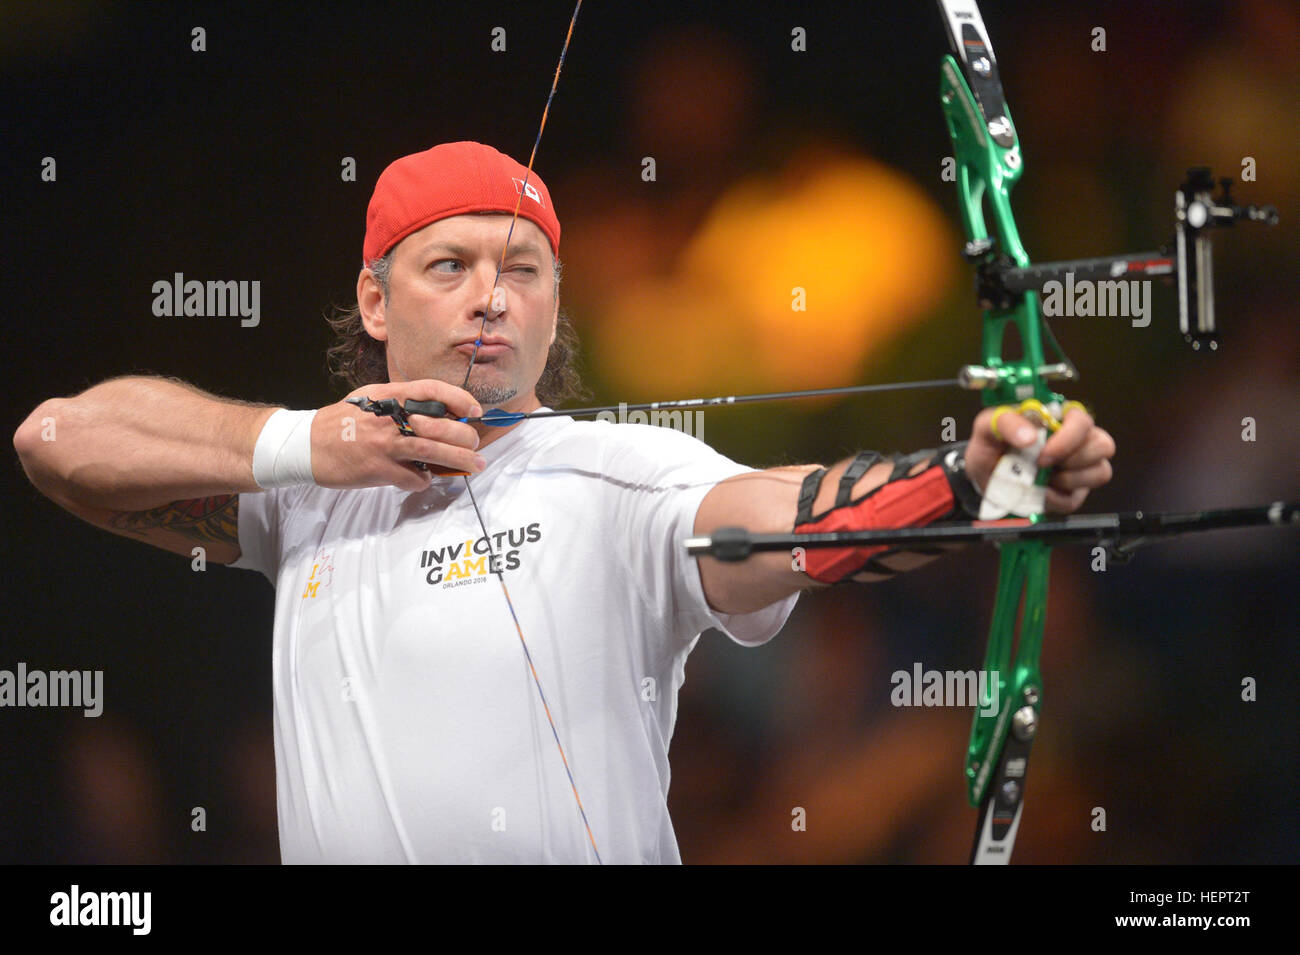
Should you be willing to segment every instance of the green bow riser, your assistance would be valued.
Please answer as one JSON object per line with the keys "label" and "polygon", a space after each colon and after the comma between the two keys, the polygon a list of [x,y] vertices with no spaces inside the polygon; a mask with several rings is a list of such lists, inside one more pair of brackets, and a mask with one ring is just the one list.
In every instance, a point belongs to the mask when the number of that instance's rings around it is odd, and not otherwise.
{"label": "green bow riser", "polygon": [[[995,715],[984,715],[982,706],[975,713],[966,764],[969,802],[978,808],[1004,746],[1013,712],[1030,705],[1036,718],[1041,699],[1040,652],[1045,618],[1050,547],[1041,541],[1002,543],[997,594],[984,666],[988,687],[997,686],[1000,706]],[[1008,145],[1000,145],[987,132],[983,113],[955,58],[946,55],[941,68],[941,102],[954,147],[961,215],[971,244],[994,238],[997,248],[1021,268],[1031,264],[1021,242],[1010,205],[1010,192],[1023,171],[1023,161],[1013,124]],[[989,308],[984,313],[982,353],[984,364],[997,378],[983,390],[984,405],[1014,405],[1031,398],[1048,405],[1063,401],[1062,396],[1050,390],[1041,370],[1046,366],[1038,295],[1027,291],[1009,309]],[[1006,356],[1007,328],[1014,326],[1022,352],[1018,358]],[[987,199],[996,234],[990,235],[983,210]],[[1042,469],[1037,478],[1039,485],[1048,481],[1049,473]],[[1018,629],[1019,641],[1015,661],[1011,656]],[[1035,520],[1041,515],[1022,515]]]}

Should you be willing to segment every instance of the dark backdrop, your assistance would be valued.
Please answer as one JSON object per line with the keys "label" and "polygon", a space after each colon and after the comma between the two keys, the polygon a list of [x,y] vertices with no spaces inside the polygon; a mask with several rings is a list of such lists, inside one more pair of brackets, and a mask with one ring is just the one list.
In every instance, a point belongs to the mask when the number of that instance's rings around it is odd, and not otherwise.
{"label": "dark backdrop", "polygon": [[[564,3],[325,5],[10,4],[0,34],[3,69],[4,347],[11,432],[38,402],[128,372],[174,375],[219,393],[306,409],[338,399],[324,369],[325,309],[354,289],[369,190],[386,162],[441,141],[476,138],[526,160],[568,19]],[[1190,354],[1178,339],[1173,295],[1160,290],[1149,335],[1082,321],[1056,330],[1085,377],[1076,389],[1119,440],[1118,478],[1088,505],[1098,510],[1246,503],[1296,495],[1297,411],[1295,93],[1296,12],[1283,2],[1158,3],[1003,3],[984,8],[1029,165],[1018,203],[1030,252],[1057,258],[1145,248],[1168,237],[1172,192],[1183,167],[1206,161],[1233,175],[1246,155],[1258,159],[1258,182],[1237,183],[1242,197],[1279,204],[1285,219],[1271,234],[1244,228],[1220,242],[1220,305],[1226,347],[1212,358]],[[98,531],[61,511],[30,488],[14,455],[5,471],[4,615],[0,619],[0,667],[103,669],[107,709],[97,721],[59,710],[0,709],[0,861],[277,861],[269,683],[272,592],[261,576],[217,567],[195,574],[187,561]],[[1274,862],[1300,859],[1296,790],[1297,537],[1263,532],[1165,544],[1126,567],[1094,573],[1083,550],[1057,555],[1045,655],[1047,698],[1019,852],[1023,861]],[[891,708],[889,672],[902,667],[975,668],[981,655],[997,554],[981,549],[889,584],[804,598],[782,637],[756,651],[707,633],[690,662],[674,745],[671,803],[685,861],[964,861],[974,814],[964,805],[961,771],[969,714]],[[949,147],[937,103],[937,65],[947,43],[932,3],[788,4],[750,1],[708,5],[588,3],[580,19],[538,159],[569,235],[566,207],[668,202],[693,172],[685,161],[662,163],[663,194],[645,191],[638,159],[660,151],[646,114],[713,89],[655,91],[655,63],[679,43],[741,81],[744,116],[712,159],[739,178],[811,138],[884,162],[916,185],[955,224],[954,190],[938,176]],[[931,447],[942,414],[971,419],[977,402],[961,395],[792,409],[777,406],[709,418],[709,443],[752,465],[835,458],[853,447]],[[941,377],[978,355],[978,320],[964,276],[929,318],[862,374]],[[236,319],[153,317],[151,284],[174,274],[262,281],[261,326],[244,329]],[[566,277],[580,334],[601,321],[594,262]],[[602,401],[677,396],[634,393],[589,366],[589,383]],[[592,168],[624,170],[591,197]],[[809,810],[809,832],[790,831],[791,807]],[[790,52],[791,27],[807,28],[808,53]],[[492,27],[507,28],[508,52],[490,52]],[[192,807],[207,808],[207,832],[190,831]],[[342,157],[356,158],[358,182],[340,181]],[[1094,26],[1107,29],[1108,52],[1088,48]],[[1239,700],[1244,677],[1258,680],[1258,702]],[[40,181],[44,156],[57,159],[57,182]],[[205,27],[207,52],[191,51],[192,27]],[[1107,832],[1090,828],[1094,807],[1107,809]],[[1241,440],[1243,418],[1257,422],[1258,441]]]}

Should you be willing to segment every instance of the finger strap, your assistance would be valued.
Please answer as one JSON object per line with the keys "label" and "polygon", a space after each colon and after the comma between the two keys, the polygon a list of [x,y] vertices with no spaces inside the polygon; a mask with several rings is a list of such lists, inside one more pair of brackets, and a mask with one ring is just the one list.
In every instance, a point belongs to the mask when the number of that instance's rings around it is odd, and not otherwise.
{"label": "finger strap", "polygon": [[434,400],[424,401],[418,401],[409,398],[404,405],[404,410],[409,414],[416,414],[433,417],[442,418],[447,417],[447,406],[443,402]]}

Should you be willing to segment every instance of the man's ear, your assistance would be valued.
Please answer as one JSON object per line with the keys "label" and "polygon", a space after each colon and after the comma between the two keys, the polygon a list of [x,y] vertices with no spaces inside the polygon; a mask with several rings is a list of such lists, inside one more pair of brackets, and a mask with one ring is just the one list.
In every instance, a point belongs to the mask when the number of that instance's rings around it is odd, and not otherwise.
{"label": "man's ear", "polygon": [[548,348],[553,345],[556,339],[558,330],[558,316],[559,308],[558,299],[553,313],[552,330],[548,344]]}
{"label": "man's ear", "polygon": [[385,309],[385,299],[382,288],[378,280],[370,269],[364,267],[359,274],[357,285],[357,301],[364,328],[371,337],[379,341],[386,341],[387,335]]}

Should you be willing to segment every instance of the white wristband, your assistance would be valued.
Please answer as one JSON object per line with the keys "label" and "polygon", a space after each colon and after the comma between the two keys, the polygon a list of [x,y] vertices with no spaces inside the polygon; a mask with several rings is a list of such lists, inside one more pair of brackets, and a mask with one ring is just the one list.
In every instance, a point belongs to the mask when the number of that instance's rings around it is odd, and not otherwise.
{"label": "white wristband", "polygon": [[264,489],[316,483],[311,469],[311,427],[316,411],[293,411],[281,408],[275,411],[266,421],[255,445],[252,467],[254,481]]}

